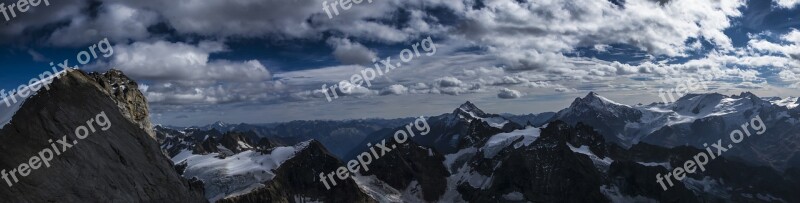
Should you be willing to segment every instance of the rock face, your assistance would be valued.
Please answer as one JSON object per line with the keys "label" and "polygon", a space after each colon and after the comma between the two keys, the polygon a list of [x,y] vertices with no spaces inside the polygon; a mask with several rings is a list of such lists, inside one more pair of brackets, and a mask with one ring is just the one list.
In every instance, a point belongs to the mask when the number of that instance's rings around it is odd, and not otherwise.
{"label": "rock face", "polygon": [[343,180],[337,180],[337,186],[333,187],[329,190],[320,182],[318,177],[320,172],[324,172],[333,171],[342,165],[335,157],[322,146],[318,141],[312,140],[307,147],[299,152],[292,158],[283,163],[275,172],[275,177],[271,180],[265,183],[266,187],[260,188],[246,194],[239,196],[223,199],[217,202],[226,203],[239,203],[280,202],[348,202],[359,203],[376,202],[361,190],[354,180],[350,178]]}
{"label": "rock face", "polygon": [[[800,167],[800,127],[800,110],[790,102],[780,102],[774,98],[763,99],[749,92],[745,92],[738,95],[723,95],[715,93],[703,94],[688,94],[669,104],[659,103],[631,106],[619,104],[593,93],[583,98],[577,98],[569,108],[560,111],[552,120],[562,120],[572,125],[583,123],[594,128],[609,142],[628,148],[642,142],[665,147],[690,146],[697,148],[704,148],[704,144],[714,143],[718,140],[730,140],[729,134],[735,129],[742,129],[741,124],[748,123],[757,116],[762,119],[765,132],[756,136],[750,136],[722,156],[744,161],[753,165],[762,165],[781,170]],[[757,131],[750,125],[748,132],[753,133]]]}
{"label": "rock face", "polygon": [[[465,113],[447,114],[427,119],[432,129],[426,140],[453,140],[455,152],[443,154],[436,148],[442,146],[434,142],[417,145],[416,141],[409,142],[406,146],[399,146],[390,153],[371,164],[371,171],[362,174],[367,181],[359,181],[363,188],[368,188],[372,191],[383,191],[385,195],[370,193],[373,197],[388,197],[389,202],[454,202],[775,202],[797,202],[800,197],[795,192],[800,189],[798,168],[790,168],[783,172],[768,167],[748,165],[745,161],[718,157],[705,165],[706,170],[686,175],[684,180],[671,180],[676,183],[665,191],[655,178],[657,174],[665,175],[672,172],[699,153],[705,151],[691,146],[665,147],[642,143],[627,147],[608,141],[595,128],[580,122],[573,124],[558,120],[552,121],[540,128],[530,126],[508,132],[498,128],[494,132],[486,130],[470,130],[451,132],[462,128],[440,128],[437,132],[437,126],[472,126],[465,129],[486,129],[500,125],[486,125],[487,116],[475,116],[482,119],[463,119],[470,115],[482,115],[482,111],[467,103],[460,108]],[[621,107],[616,104],[598,96],[591,95],[584,102],[600,107]],[[378,137],[384,139],[391,139],[389,135]]]}
{"label": "rock face", "polygon": [[364,175],[375,175],[378,179],[383,181],[393,188],[408,188],[415,180],[419,187],[423,201],[435,201],[441,198],[447,188],[447,181],[446,177],[450,175],[443,163],[444,157],[439,153],[435,153],[432,149],[420,146],[412,141],[398,145],[395,140],[391,139],[387,142],[386,146],[398,146],[395,150],[387,153],[369,165],[370,170],[362,173]]}
{"label": "rock face", "polygon": [[112,97],[124,116],[132,122],[136,124],[149,135],[156,139],[156,135],[149,118],[149,108],[145,98],[138,88],[138,84],[126,76],[119,70],[112,69],[105,73],[92,73],[88,74],[97,82],[93,84],[99,85],[104,92]]}
{"label": "rock face", "polygon": [[[507,194],[520,194],[521,199],[536,202],[603,202],[608,201],[599,190],[602,184],[602,176],[593,164],[591,159],[583,155],[573,152],[569,146],[570,141],[582,141],[588,144],[598,137],[591,134],[581,136],[582,129],[574,129],[562,122],[555,122],[542,129],[541,136],[531,144],[526,146],[522,145],[518,148],[506,148],[493,157],[476,156],[467,164],[478,173],[485,177],[491,177],[492,180],[480,185],[462,184],[457,187],[464,199],[470,202],[481,202],[501,200],[514,200],[514,198],[509,198]],[[602,137],[598,142],[602,145]]]}
{"label": "rock face", "polygon": [[[0,196],[4,202],[84,202],[88,200],[99,202],[206,202],[198,186],[190,184],[179,176],[169,159],[163,155],[153,136],[143,129],[150,127],[147,118],[146,103],[134,84],[118,72],[88,75],[80,71],[70,70],[51,84],[51,90],[40,90],[38,94],[27,99],[10,123],[0,130],[0,169],[15,169],[22,163],[28,163],[30,158],[46,148],[51,148],[49,140],[58,140],[65,135],[74,146],[50,160],[50,167],[44,167],[34,170],[26,177],[20,177],[19,182],[10,187],[4,184],[0,186]],[[105,112],[111,123],[107,131],[98,131],[74,144],[75,137],[74,130],[101,112]],[[113,91],[114,84],[121,85]]]}

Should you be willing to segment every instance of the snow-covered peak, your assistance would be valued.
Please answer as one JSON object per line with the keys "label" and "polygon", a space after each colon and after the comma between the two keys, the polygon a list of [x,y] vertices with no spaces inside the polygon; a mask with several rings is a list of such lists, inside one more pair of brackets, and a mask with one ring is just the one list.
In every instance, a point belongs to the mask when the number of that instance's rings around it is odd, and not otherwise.
{"label": "snow-covered peak", "polygon": [[772,98],[768,99],[769,102],[775,105],[787,107],[789,109],[793,109],[799,106],[800,106],[800,100],[798,100],[798,97],[788,97],[784,98],[774,97],[776,98]]}
{"label": "snow-covered peak", "polygon": [[212,203],[223,198],[245,194],[264,186],[263,183],[268,181],[275,177],[274,170],[279,168],[286,161],[293,158],[295,155],[308,148],[312,141],[306,141],[293,146],[281,147],[276,147],[268,154],[252,150],[248,150],[231,156],[222,156],[218,153],[213,153],[202,155],[192,154],[192,150],[186,149],[172,158],[173,162],[180,164],[186,164],[186,168],[184,172],[183,176],[187,178],[197,177],[205,183],[206,198],[208,198]]}
{"label": "snow-covered peak", "polygon": [[494,128],[498,128],[502,129],[505,125],[511,123],[509,120],[499,115],[492,114],[488,114],[484,112],[472,103],[468,101],[466,103],[462,104],[459,108],[455,109],[448,123],[448,126],[452,126],[456,124],[460,121],[463,121],[468,123],[478,119],[479,122],[484,121]]}
{"label": "snow-covered peak", "polygon": [[224,122],[220,121],[218,121],[214,123],[213,122],[212,126],[223,127],[229,126],[228,125],[228,124]]}
{"label": "snow-covered peak", "polygon": [[621,106],[630,107],[630,106],[619,103],[604,97],[594,92],[589,92],[581,101],[585,102],[594,106],[600,107],[617,106]]}
{"label": "snow-covered peak", "polygon": [[562,116],[574,114],[576,115],[580,115],[585,112],[598,112],[609,113],[615,117],[628,117],[633,116],[634,118],[638,114],[635,109],[630,106],[622,104],[601,96],[598,94],[593,92],[589,92],[584,98],[576,98],[570,106],[569,108],[559,111],[558,116]]}
{"label": "snow-covered peak", "polygon": [[680,98],[674,103],[670,104],[672,107],[671,109],[678,113],[682,115],[706,115],[712,113],[721,102],[727,97],[720,94],[714,93],[712,94],[689,94],[685,96]]}
{"label": "snow-covered peak", "polygon": [[474,117],[482,117],[485,113],[471,102],[467,101],[467,102],[461,105],[457,110],[461,110],[460,111],[465,113],[474,115]]}

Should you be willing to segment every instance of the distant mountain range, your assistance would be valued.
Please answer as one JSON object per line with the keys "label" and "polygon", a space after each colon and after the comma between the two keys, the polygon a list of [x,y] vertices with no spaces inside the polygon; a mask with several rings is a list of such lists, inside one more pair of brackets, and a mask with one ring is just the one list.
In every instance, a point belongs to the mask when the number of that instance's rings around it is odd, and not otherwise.
{"label": "distant mountain range", "polygon": [[[486,113],[470,101],[460,105],[450,113],[426,117],[431,133],[416,136],[406,143],[395,143],[391,136],[414,118],[337,121],[296,121],[274,124],[228,124],[220,122],[207,126],[183,128],[150,125],[147,104],[136,83],[117,70],[102,74],[71,70],[55,82],[52,89],[40,91],[28,98],[17,108],[3,110],[2,114],[14,115],[0,130],[0,169],[12,169],[49,145],[48,141],[67,134],[100,110],[107,113],[114,126],[103,134],[86,139],[53,161],[50,168],[40,169],[23,178],[14,187],[0,187],[0,194],[11,202],[103,201],[146,202],[565,202],[800,202],[800,166],[797,98],[760,98],[750,93],[735,95],[707,94],[689,94],[670,104],[657,103],[631,106],[618,103],[594,93],[576,99],[568,108],[555,112],[524,115]],[[762,118],[767,129],[764,134],[749,138],[705,166],[706,170],[689,174],[665,192],[656,180],[656,174],[667,174],[704,149],[703,145],[728,136],[729,132],[756,115]],[[369,164],[370,169],[347,178],[328,190],[320,181],[320,174],[336,170],[358,154],[369,151],[368,145],[384,139],[395,149]]]}
{"label": "distant mountain range", "polygon": [[[416,137],[370,165],[371,170],[352,177],[357,187],[371,199],[381,202],[525,202],[580,201],[603,202],[672,202],[745,201],[749,202],[800,201],[800,197],[792,192],[800,188],[800,171],[795,159],[799,148],[793,144],[800,139],[794,125],[800,117],[792,102],[775,98],[761,99],[750,93],[728,96],[717,94],[690,94],[671,104],[656,103],[648,105],[629,106],[612,101],[595,93],[590,93],[584,97],[576,99],[570,107],[554,113],[519,115],[486,113],[469,101],[450,113],[427,118],[432,130],[428,135]],[[320,147],[337,149],[336,161],[349,160],[368,150],[366,144],[391,139],[392,134],[411,119],[382,120],[374,119],[353,121],[300,121],[260,127],[252,142],[262,136],[288,147],[306,146],[306,142],[284,141],[296,136],[306,139],[327,140],[341,135],[332,132],[349,129],[346,146],[322,142]],[[756,115],[761,115],[769,129],[762,137],[750,139],[728,152],[725,157],[712,161],[705,172],[692,174],[667,191],[663,191],[656,181],[655,175],[667,173],[701,151],[703,143],[727,137],[727,132]],[[249,190],[245,189],[229,191],[216,197],[223,199],[236,199]],[[218,123],[200,128],[214,131],[225,126],[231,131],[242,128]],[[300,199],[330,201],[327,197],[304,194]],[[187,160],[183,155],[173,159],[177,163],[204,155],[191,155]],[[311,187],[321,187],[319,182],[307,181]],[[288,160],[318,159],[295,156]],[[317,167],[314,171],[331,171]],[[244,197],[255,198],[259,195],[251,194]],[[342,154],[342,150],[349,148],[349,152]],[[221,175],[212,179],[228,178]],[[210,153],[216,157],[223,153]],[[265,156],[275,156],[264,151]]]}

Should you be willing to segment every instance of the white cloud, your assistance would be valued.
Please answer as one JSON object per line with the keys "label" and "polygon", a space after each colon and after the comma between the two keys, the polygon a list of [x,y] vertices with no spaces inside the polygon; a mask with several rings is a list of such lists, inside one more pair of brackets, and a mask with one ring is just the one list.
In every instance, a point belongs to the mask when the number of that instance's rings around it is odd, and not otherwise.
{"label": "white cloud", "polygon": [[373,51],[369,49],[361,44],[356,42],[352,42],[348,39],[344,38],[339,38],[331,37],[326,42],[334,48],[333,56],[339,61],[344,64],[371,64],[373,59],[377,59],[377,54]]}
{"label": "white cloud", "polygon": [[730,18],[740,16],[738,8],[744,6],[745,0],[704,1],[682,0],[670,1],[662,5],[656,1],[644,0],[627,0],[622,8],[608,1],[581,0],[571,1],[537,1],[525,2],[510,0],[485,1],[486,7],[478,10],[469,10],[463,14],[468,21],[459,30],[467,38],[485,45],[494,53],[506,59],[508,65],[515,69],[535,69],[564,66],[553,61],[564,61],[560,53],[573,50],[578,47],[592,47],[596,45],[617,44],[629,44],[656,55],[677,56],[686,55],[686,51],[693,49],[684,42],[690,39],[700,39],[714,43],[719,50],[732,50],[731,40],[722,32],[731,25]]}
{"label": "white cloud", "polygon": [[195,45],[178,42],[155,41],[157,42],[138,42],[128,45],[114,45],[114,54],[109,61],[92,65],[89,69],[101,69],[115,68],[121,70],[134,79],[148,81],[142,89],[150,102],[156,104],[204,105],[213,104],[235,102],[262,101],[270,98],[269,93],[278,92],[285,87],[280,83],[272,81],[270,72],[258,61],[254,60],[239,62],[224,60],[209,60],[209,54],[225,51],[225,46],[217,42],[201,42]]}
{"label": "white cloud", "polygon": [[397,84],[386,87],[382,91],[381,89],[380,95],[402,95],[408,93],[409,89],[402,85]]}
{"label": "white cloud", "polygon": [[157,23],[158,17],[157,13],[145,10],[139,10],[120,4],[110,4],[108,3],[101,6],[99,13],[96,17],[83,16],[79,16],[72,18],[68,26],[57,29],[49,36],[49,42],[55,45],[62,46],[76,46],[93,43],[100,39],[107,38],[117,42],[127,42],[128,39],[139,40],[150,38],[148,27]]}
{"label": "white cloud", "polygon": [[195,45],[178,42],[157,41],[152,43],[146,42],[138,42],[128,45],[114,45],[114,54],[108,65],[123,71],[127,74],[136,78],[148,80],[205,81],[263,81],[271,78],[270,72],[258,61],[254,60],[239,62],[224,60],[209,60],[209,54],[226,51],[224,45],[218,42],[201,42]]}
{"label": "white cloud", "polygon": [[522,95],[519,91],[506,88],[502,88],[498,94],[498,98],[505,99],[511,99],[520,98]]}
{"label": "white cloud", "polygon": [[775,2],[779,7],[787,9],[791,9],[799,5],[800,5],[800,0],[775,0]]}

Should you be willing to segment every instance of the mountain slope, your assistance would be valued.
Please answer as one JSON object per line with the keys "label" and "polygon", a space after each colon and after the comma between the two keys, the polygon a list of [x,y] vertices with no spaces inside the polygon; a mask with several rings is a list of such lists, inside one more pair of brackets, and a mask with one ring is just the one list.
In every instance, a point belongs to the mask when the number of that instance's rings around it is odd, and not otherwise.
{"label": "mountain slope", "polygon": [[727,140],[732,130],[740,129],[742,125],[757,116],[763,119],[767,131],[763,135],[751,137],[727,152],[725,156],[738,158],[757,165],[764,165],[781,170],[791,167],[800,167],[800,132],[800,109],[792,108],[782,100],[774,98],[764,100],[751,93],[728,96],[714,93],[708,94],[688,94],[669,104],[657,103],[632,107],[615,103],[594,93],[591,93],[584,98],[578,98],[570,107],[559,112],[552,120],[562,120],[571,124],[584,123],[593,127],[608,141],[626,147],[642,142],[668,147],[689,145],[698,148],[706,148],[702,145],[713,143],[720,139]]}
{"label": "mountain slope", "polygon": [[[800,199],[793,191],[800,189],[797,168],[789,168],[784,172],[768,167],[750,165],[741,160],[718,157],[706,165],[707,170],[689,174],[681,181],[674,180],[674,185],[664,191],[655,178],[657,174],[666,175],[703,150],[689,146],[665,147],[651,145],[643,142],[624,147],[614,142],[606,142],[605,137],[590,125],[579,122],[573,125],[557,120],[546,124],[539,128],[531,126],[509,131],[501,131],[470,115],[488,115],[476,108],[459,108],[454,113],[430,118],[431,132],[426,139],[437,140],[441,135],[454,140],[454,152],[440,152],[438,142],[421,143],[416,140],[407,143],[408,147],[398,147],[378,161],[372,163],[370,172],[361,174],[356,178],[359,185],[373,197],[385,202],[659,202],[782,202],[794,202]],[[602,111],[595,115],[619,117],[635,115],[639,107],[629,107],[612,102],[597,95],[589,97],[576,106],[590,107],[592,111]],[[481,126],[497,129],[493,131],[466,131],[483,133],[461,134],[460,128],[447,128],[450,118],[456,118],[470,129]],[[442,176],[446,185],[441,192]],[[477,122],[463,121],[471,117]],[[390,139],[386,134],[378,137]],[[630,122],[642,121],[631,118]],[[385,133],[394,132],[388,128]]]}
{"label": "mountain slope", "polygon": [[50,90],[40,90],[37,95],[28,98],[14,116],[10,123],[0,130],[0,168],[7,169],[15,168],[19,163],[27,163],[29,158],[43,149],[51,147],[49,140],[56,140],[67,134],[70,140],[76,140],[73,134],[76,127],[86,125],[86,121],[103,111],[113,125],[106,131],[98,131],[50,161],[50,168],[45,167],[32,171],[29,176],[23,177],[12,187],[0,186],[0,196],[4,197],[3,201],[16,202],[82,202],[88,199],[100,202],[204,202],[201,189],[192,186],[180,177],[173,168],[169,159],[162,154],[155,139],[149,135],[147,131],[141,128],[147,122],[131,122],[147,112],[133,112],[128,109],[120,109],[120,104],[131,104],[135,106],[147,106],[136,100],[118,101],[114,99],[142,96],[137,87],[131,87],[120,92],[109,92],[95,81],[98,77],[111,81],[128,79],[121,75],[92,76],[76,70],[68,70],[61,78],[54,81]]}

